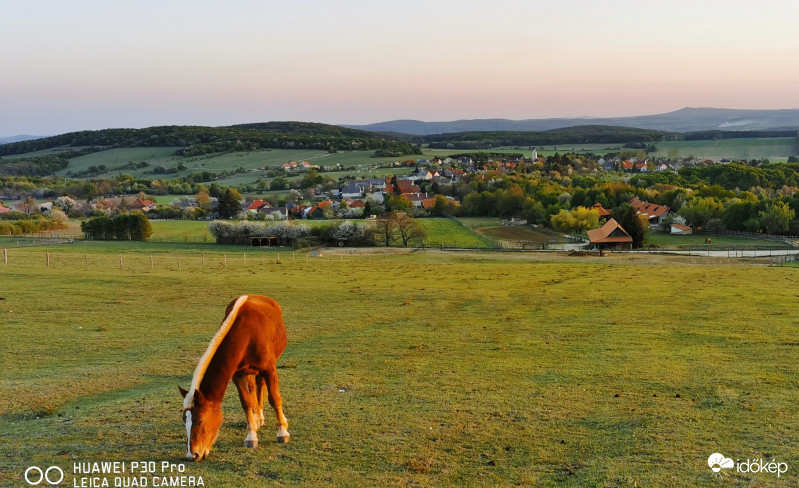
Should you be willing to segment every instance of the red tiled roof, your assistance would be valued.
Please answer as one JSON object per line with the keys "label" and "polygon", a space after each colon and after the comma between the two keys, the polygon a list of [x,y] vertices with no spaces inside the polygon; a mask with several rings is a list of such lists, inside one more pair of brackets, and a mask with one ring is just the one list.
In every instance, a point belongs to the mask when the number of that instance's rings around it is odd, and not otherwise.
{"label": "red tiled roof", "polygon": [[599,214],[600,217],[604,217],[608,216],[612,214],[611,211],[608,210],[603,207],[601,203],[597,202],[594,206],[594,208],[598,210]]}
{"label": "red tiled roof", "polygon": [[256,199],[248,206],[248,210],[256,210],[260,208],[266,204],[266,202],[262,200],[258,199]]}
{"label": "red tiled roof", "polygon": [[634,198],[630,200],[629,204],[634,208],[640,213],[647,216],[648,218],[659,217],[668,212],[670,209],[669,207],[646,202],[639,200],[638,197],[634,197]]}
{"label": "red tiled roof", "polygon": [[632,238],[615,219],[611,218],[603,226],[598,229],[588,230],[587,233],[591,243],[632,243]]}

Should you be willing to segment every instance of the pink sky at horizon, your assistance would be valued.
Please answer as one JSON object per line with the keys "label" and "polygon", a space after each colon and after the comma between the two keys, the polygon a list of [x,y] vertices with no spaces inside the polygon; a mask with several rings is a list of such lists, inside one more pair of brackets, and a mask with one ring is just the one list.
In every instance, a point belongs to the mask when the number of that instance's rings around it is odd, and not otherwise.
{"label": "pink sky at horizon", "polygon": [[0,56],[5,73],[0,78],[0,136],[61,133],[75,130],[162,125],[223,125],[274,120],[295,120],[347,124],[361,124],[400,119],[435,121],[482,118],[612,117],[663,113],[689,106],[761,109],[799,108],[799,63],[792,62],[799,51],[799,36],[792,35],[799,5],[785,0],[743,1],[683,0],[639,2],[566,0],[559,2],[500,0],[494,2],[411,0],[394,6],[360,0],[275,2],[85,1],[79,7],[52,0],[0,1],[0,40],[6,48]]}

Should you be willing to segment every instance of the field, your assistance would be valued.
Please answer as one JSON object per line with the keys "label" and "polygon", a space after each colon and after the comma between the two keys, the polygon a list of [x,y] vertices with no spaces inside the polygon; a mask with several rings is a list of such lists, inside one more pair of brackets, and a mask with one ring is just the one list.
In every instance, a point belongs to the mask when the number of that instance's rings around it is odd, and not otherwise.
{"label": "field", "polygon": [[324,253],[320,258],[271,250],[171,243],[79,243],[74,245],[10,249],[8,266],[0,265],[0,334],[4,338],[0,358],[0,433],[3,439],[0,485],[27,486],[21,477],[28,466],[61,466],[68,486],[80,481],[72,472],[73,462],[146,461],[184,463],[185,436],[177,385],[187,386],[197,361],[220,322],[226,302],[243,293],[267,294],[282,303],[290,341],[278,367],[292,442],[284,447],[273,443],[274,428],[266,425],[258,450],[244,449],[244,418],[234,391],[225,398],[225,422],[208,461],[185,465],[186,475],[202,476],[206,486],[560,486],[777,486],[776,474],[712,473],[706,459],[717,451],[736,459],[776,459],[791,466],[778,482],[796,486],[799,327],[795,315],[798,277],[792,268],[770,268],[755,261],[619,255],[581,259],[558,254],[404,252]]}
{"label": "field", "polygon": [[[338,172],[328,172],[327,175],[336,178],[347,174],[379,177],[395,173],[407,173],[409,168],[375,168],[379,163],[391,160],[373,158],[373,151],[340,152],[331,154],[320,150],[263,150],[248,152],[237,152],[188,157],[175,155],[178,147],[143,147],[139,148],[114,148],[70,159],[69,167],[56,173],[60,176],[85,171],[93,166],[105,165],[108,172],[102,176],[113,177],[123,174],[129,174],[136,177],[167,178],[184,177],[192,173],[208,171],[212,173],[218,173],[224,170],[229,172],[242,167],[248,172],[231,175],[218,181],[227,185],[254,184],[260,179],[266,178],[266,172],[262,168],[270,169],[291,161],[307,161],[311,164],[330,167],[338,164],[354,169]],[[174,173],[157,175],[152,173],[155,167],[175,168],[181,163],[187,168]],[[136,164],[142,162],[149,163],[139,168],[127,166],[131,163]],[[289,180],[301,178],[301,174],[294,176],[288,173]],[[29,153],[29,157],[52,152]]]}
{"label": "field", "polygon": [[719,160],[725,158],[733,160],[769,158],[775,160],[784,160],[791,156],[799,154],[799,148],[797,148],[797,139],[793,137],[786,137],[782,138],[752,138],[690,141],[666,141],[656,143],[657,149],[656,156],[668,157],[671,150],[676,149],[678,157],[695,157]]}
{"label": "field", "polygon": [[[720,250],[729,249],[736,249],[740,250],[749,249],[781,249],[790,247],[786,241],[778,240],[761,239],[738,236],[694,234],[685,236],[667,234],[660,232],[651,232],[647,234],[646,243],[647,246],[652,245],[667,249],[694,249],[699,248]],[[711,237],[711,245],[705,244],[705,238]]]}

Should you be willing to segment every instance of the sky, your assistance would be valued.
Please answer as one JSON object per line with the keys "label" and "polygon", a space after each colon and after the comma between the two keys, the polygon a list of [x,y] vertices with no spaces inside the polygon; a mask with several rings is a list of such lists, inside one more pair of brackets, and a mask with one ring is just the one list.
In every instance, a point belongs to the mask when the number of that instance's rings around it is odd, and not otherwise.
{"label": "sky", "polygon": [[0,137],[22,134],[51,135],[79,130],[164,125],[222,125],[279,120],[293,120],[339,124],[361,124],[400,119],[432,121],[485,118],[611,117],[664,113],[688,106],[751,109],[799,108],[799,35],[796,26],[799,4],[796,0],[644,0],[494,0],[490,1],[406,0],[400,2],[332,0],[156,0],[0,0]]}

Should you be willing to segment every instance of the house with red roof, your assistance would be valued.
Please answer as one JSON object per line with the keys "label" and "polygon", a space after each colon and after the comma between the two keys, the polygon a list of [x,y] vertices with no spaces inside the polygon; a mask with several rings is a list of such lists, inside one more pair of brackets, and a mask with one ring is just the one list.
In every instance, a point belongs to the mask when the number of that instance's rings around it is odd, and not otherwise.
{"label": "house with red roof", "polygon": [[638,213],[646,216],[650,222],[650,226],[656,226],[661,224],[663,220],[670,211],[669,207],[642,201],[637,197],[635,197],[628,202]]}
{"label": "house with red roof", "polygon": [[675,235],[692,235],[692,229],[690,226],[679,224],[671,224],[670,229],[670,234]]}
{"label": "house with red roof", "polygon": [[130,207],[133,210],[140,210],[144,212],[151,210],[156,208],[156,203],[149,199],[143,200],[141,198],[137,198],[136,201],[131,204]]}
{"label": "house with red roof", "polygon": [[588,230],[587,232],[591,245],[597,249],[614,248],[631,249],[633,240],[629,233],[614,219],[610,218],[604,225],[597,229]]}
{"label": "house with red roof", "polygon": [[269,208],[272,206],[265,201],[259,199],[255,199],[251,204],[247,206],[246,210],[252,213],[256,213],[263,208]]}
{"label": "house with red roof", "polygon": [[599,215],[600,219],[606,218],[610,216],[612,212],[604,208],[601,203],[597,202],[593,207],[595,209],[599,212]]}

